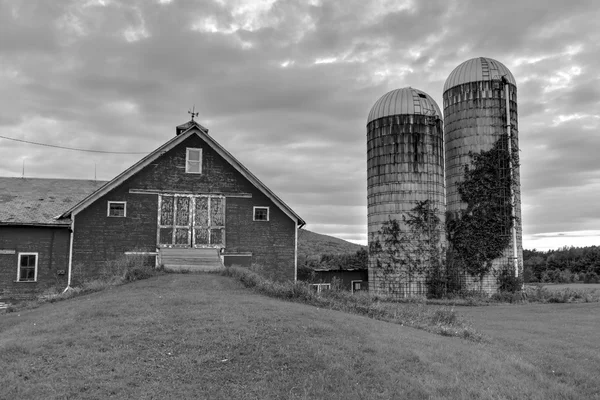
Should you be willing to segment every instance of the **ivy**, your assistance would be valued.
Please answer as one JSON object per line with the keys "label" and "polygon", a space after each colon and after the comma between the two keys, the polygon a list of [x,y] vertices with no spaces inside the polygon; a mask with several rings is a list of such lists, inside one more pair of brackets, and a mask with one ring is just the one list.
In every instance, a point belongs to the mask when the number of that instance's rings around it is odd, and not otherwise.
{"label": "ivy", "polygon": [[[374,271],[380,278],[381,288],[390,293],[396,294],[397,284],[411,283],[418,278],[422,281],[433,282],[432,276],[436,276],[442,268],[442,262],[440,240],[440,228],[441,222],[437,214],[437,209],[433,208],[429,200],[417,201],[415,207],[409,212],[402,216],[402,222],[391,218],[383,224],[377,233],[370,238],[369,245],[369,253],[375,257]],[[433,290],[429,288],[429,293]]]}
{"label": "ivy", "polygon": [[451,257],[454,262],[460,263],[467,273],[481,279],[492,269],[492,261],[502,256],[505,249],[509,246],[511,238],[510,232],[515,222],[515,218],[512,214],[511,193],[517,186],[514,172],[518,166],[518,149],[512,143],[512,157],[508,149],[508,136],[503,133],[490,150],[477,153],[469,153],[472,160],[471,165],[466,165],[464,169],[464,180],[458,184],[458,192],[463,203],[466,203],[466,208],[454,213],[447,213],[446,226],[448,238],[451,248]]}

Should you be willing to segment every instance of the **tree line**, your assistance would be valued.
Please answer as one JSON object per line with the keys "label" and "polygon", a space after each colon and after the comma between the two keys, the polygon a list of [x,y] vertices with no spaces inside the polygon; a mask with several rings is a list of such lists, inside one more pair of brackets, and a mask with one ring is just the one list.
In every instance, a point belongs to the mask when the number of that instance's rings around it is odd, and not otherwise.
{"label": "tree line", "polygon": [[525,282],[558,283],[569,283],[573,282],[592,283],[600,283],[600,246],[578,247],[565,247],[555,250],[541,251],[535,250],[523,250],[524,264],[524,268],[523,277]]}

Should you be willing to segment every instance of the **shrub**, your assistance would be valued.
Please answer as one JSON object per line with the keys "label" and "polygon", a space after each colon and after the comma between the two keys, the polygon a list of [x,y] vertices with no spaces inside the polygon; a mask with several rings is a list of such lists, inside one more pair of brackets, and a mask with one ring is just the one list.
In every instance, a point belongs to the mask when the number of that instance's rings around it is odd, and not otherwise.
{"label": "shrub", "polygon": [[500,270],[497,278],[498,288],[499,292],[506,292],[513,293],[521,291],[523,284],[523,278],[515,276],[514,271],[508,268],[504,268]]}

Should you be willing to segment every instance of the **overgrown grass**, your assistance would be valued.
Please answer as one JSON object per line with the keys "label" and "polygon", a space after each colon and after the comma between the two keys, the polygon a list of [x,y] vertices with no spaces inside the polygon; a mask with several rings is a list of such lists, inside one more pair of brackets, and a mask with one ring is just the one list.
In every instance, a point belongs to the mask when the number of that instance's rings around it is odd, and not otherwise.
{"label": "overgrown grass", "polygon": [[316,293],[306,282],[275,282],[245,268],[232,266],[223,270],[221,274],[238,279],[247,287],[252,288],[260,293],[271,297],[308,304],[319,307],[367,316],[371,318],[416,328],[441,335],[458,337],[478,342],[484,340],[483,336],[469,325],[452,307],[446,306],[439,307],[427,305],[422,302],[406,303],[393,302],[381,297],[372,296],[365,292],[355,294],[342,290],[332,290]]}
{"label": "overgrown grass", "polygon": [[164,268],[157,268],[147,263],[147,259],[143,256],[131,255],[127,255],[112,261],[108,261],[101,270],[99,276],[89,279],[83,280],[80,284],[70,287],[66,290],[62,287],[51,287],[32,300],[28,300],[10,304],[6,308],[6,312],[12,312],[39,307],[43,303],[50,303],[67,299],[84,294],[100,291],[112,287],[158,275],[164,274]]}

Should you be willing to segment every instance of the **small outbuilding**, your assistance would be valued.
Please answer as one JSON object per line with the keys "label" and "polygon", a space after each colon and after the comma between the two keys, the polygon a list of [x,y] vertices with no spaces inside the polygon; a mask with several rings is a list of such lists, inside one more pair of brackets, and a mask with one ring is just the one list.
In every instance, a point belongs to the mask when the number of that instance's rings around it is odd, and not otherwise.
{"label": "small outbuilding", "polygon": [[364,291],[368,290],[368,268],[360,269],[361,268],[352,269],[320,268],[313,270],[314,275],[311,280],[311,284],[318,292],[330,289],[332,285],[337,283],[342,289],[350,291],[354,293],[360,291]]}
{"label": "small outbuilding", "polygon": [[98,275],[106,263],[128,255],[144,256],[156,265],[172,263],[174,267],[195,266],[196,261],[212,257],[222,264],[261,264],[264,271],[277,280],[297,280],[297,232],[305,223],[296,213],[225,149],[210,136],[207,129],[193,120],[177,127],[175,137],[108,182],[59,179],[0,178],[0,299],[28,298],[51,286],[68,286],[76,281]]}

